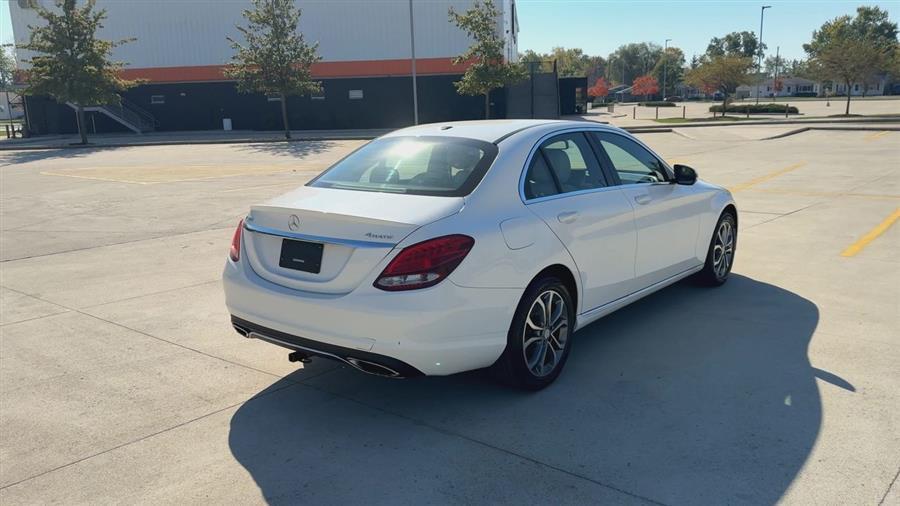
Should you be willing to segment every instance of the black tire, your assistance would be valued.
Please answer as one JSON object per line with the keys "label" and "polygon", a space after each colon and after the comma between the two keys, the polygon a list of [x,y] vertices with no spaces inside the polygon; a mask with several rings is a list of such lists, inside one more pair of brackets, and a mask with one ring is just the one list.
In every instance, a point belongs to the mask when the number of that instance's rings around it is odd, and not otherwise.
{"label": "black tire", "polygon": [[[708,248],[705,264],[702,270],[696,274],[695,279],[701,284],[708,286],[720,286],[726,282],[733,266],[736,251],[738,230],[735,216],[732,210],[726,210],[721,215],[713,231]],[[730,253],[720,260],[718,253],[721,241],[720,232],[724,232],[723,227],[731,232]],[[720,262],[724,260],[726,264],[723,268]]]}
{"label": "black tire", "polygon": [[[572,331],[575,321],[575,311],[568,288],[558,278],[551,276],[542,276],[531,283],[525,292],[514,314],[508,334],[508,341],[505,351],[493,366],[494,373],[501,381],[509,385],[528,390],[539,390],[549,385],[558,377],[566,362],[572,345]],[[529,322],[529,313],[534,311],[533,320],[541,320],[545,314],[541,308],[546,306],[549,299],[551,308],[550,325],[545,321],[541,321],[539,325],[533,321]],[[551,332],[554,325],[559,325],[558,330],[549,333],[533,328],[539,326]],[[525,347],[526,327],[529,334],[527,338],[531,340],[538,339]],[[561,301],[563,305],[557,314],[553,308],[559,307],[557,301]],[[533,358],[533,366],[529,366],[529,356]],[[540,296],[543,306],[536,303]],[[564,322],[559,321],[556,317],[564,318]],[[542,346],[549,348],[535,348]]]}

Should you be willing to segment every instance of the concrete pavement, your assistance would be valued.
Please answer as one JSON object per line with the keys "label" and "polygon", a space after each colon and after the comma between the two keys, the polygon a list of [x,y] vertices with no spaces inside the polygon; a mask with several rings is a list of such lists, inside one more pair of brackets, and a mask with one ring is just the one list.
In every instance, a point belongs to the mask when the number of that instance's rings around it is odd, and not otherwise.
{"label": "concrete pavement", "polygon": [[706,179],[732,188],[741,212],[735,276],[721,289],[705,289],[682,282],[579,331],[567,369],[554,386],[532,394],[505,389],[477,372],[444,378],[395,381],[371,377],[320,359],[299,370],[279,347],[238,337],[228,323],[219,278],[232,230],[249,205],[294,188],[361,142],[357,141],[0,152],[0,373],[0,503],[48,503],[435,503],[514,502],[528,504],[761,504],[889,504],[897,498],[900,445],[900,258],[900,226],[889,227],[851,257],[841,255],[894,213],[900,201],[900,133],[814,131],[775,140],[717,139],[713,130],[693,129],[693,139],[674,133],[645,134],[642,138],[670,161],[692,165]]}

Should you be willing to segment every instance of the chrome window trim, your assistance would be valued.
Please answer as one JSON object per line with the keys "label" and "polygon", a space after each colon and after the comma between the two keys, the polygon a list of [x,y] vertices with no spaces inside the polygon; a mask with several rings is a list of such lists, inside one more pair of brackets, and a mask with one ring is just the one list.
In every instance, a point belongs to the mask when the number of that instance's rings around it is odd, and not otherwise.
{"label": "chrome window trim", "polygon": [[[541,144],[549,138],[562,134],[576,132],[598,132],[618,135],[635,142],[645,149],[658,160],[668,170],[668,175],[674,179],[674,172],[666,161],[657,155],[652,149],[635,137],[610,128],[596,127],[580,127],[568,127],[545,134],[536,141],[530,150],[520,174],[519,183],[519,193],[520,199],[525,205],[552,200],[565,197],[601,192],[621,188],[625,186],[656,185],[668,185],[672,182],[664,182],[620,184],[613,184],[603,187],[556,194],[548,196],[529,199],[525,196],[524,187],[527,172],[534,156]],[[598,158],[598,164],[604,162]]]}
{"label": "chrome window trim", "polygon": [[355,248],[393,248],[396,243],[346,239],[337,238],[304,234],[281,230],[257,225],[250,223],[250,220],[244,220],[244,229],[248,231],[268,235],[325,244],[333,244],[347,246]]}

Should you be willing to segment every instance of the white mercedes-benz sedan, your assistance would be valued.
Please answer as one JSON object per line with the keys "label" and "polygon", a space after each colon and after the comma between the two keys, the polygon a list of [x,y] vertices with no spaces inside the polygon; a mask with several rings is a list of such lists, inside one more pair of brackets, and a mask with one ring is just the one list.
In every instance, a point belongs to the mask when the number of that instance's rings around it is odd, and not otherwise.
{"label": "white mercedes-benz sedan", "polygon": [[698,180],[694,170],[681,164],[672,167],[640,141],[619,128],[588,122],[525,120],[495,120],[422,125],[392,132],[357,149],[302,187],[252,208],[236,229],[223,275],[228,309],[236,332],[289,348],[291,361],[306,361],[312,356],[330,357],[367,373],[390,377],[451,374],[491,366],[502,380],[524,388],[539,389],[551,383],[560,373],[572,348],[574,331],[627,304],[691,275],[708,286],[724,283],[733,265],[739,216],[729,191]]}

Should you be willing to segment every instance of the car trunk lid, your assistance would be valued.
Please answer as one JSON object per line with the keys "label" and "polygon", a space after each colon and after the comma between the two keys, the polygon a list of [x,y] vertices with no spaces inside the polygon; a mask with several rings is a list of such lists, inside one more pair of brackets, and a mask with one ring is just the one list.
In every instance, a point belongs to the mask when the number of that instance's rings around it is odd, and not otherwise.
{"label": "car trunk lid", "polygon": [[[320,293],[339,294],[351,292],[369,274],[400,241],[421,226],[460,211],[465,203],[461,197],[440,197],[309,187],[305,186],[260,205],[253,206],[245,221],[244,246],[249,264],[259,276],[273,283],[294,289]],[[315,266],[318,257],[322,262]]]}

